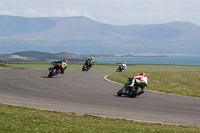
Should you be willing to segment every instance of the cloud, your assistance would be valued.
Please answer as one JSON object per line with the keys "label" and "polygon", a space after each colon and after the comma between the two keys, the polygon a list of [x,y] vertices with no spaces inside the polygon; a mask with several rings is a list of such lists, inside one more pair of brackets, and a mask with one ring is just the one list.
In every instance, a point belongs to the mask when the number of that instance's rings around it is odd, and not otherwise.
{"label": "cloud", "polygon": [[29,9],[26,10],[25,15],[26,13],[28,17],[29,16],[38,15],[38,14],[37,10],[29,8]]}
{"label": "cloud", "polygon": [[18,15],[13,12],[14,11],[6,10],[0,10],[0,15],[5,15],[16,16]]}
{"label": "cloud", "polygon": [[56,11],[54,11],[53,14],[58,17],[67,17],[80,16],[84,16],[92,19],[93,18],[89,13],[76,10],[71,9],[69,8],[65,8],[67,9]]}

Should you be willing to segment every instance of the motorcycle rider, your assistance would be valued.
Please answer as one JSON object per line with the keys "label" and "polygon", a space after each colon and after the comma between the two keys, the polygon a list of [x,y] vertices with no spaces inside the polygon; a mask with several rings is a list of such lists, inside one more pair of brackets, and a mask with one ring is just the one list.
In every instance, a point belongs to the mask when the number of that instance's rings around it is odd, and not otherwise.
{"label": "motorcycle rider", "polygon": [[127,65],[125,61],[124,63],[121,64],[122,70],[126,70],[127,69]]}
{"label": "motorcycle rider", "polygon": [[92,66],[93,64],[94,66],[94,59],[95,58],[91,57],[90,58],[86,60],[88,68],[89,70]]}
{"label": "motorcycle rider", "polygon": [[135,77],[131,76],[133,77],[130,77],[128,81],[129,81],[127,85],[126,83],[125,87],[124,85],[125,93],[128,93],[128,91],[127,88],[126,90],[127,86],[133,87],[138,85],[141,86],[141,93],[140,94],[144,93],[145,89],[146,91],[147,83],[147,78],[145,73],[140,73],[140,75]]}
{"label": "motorcycle rider", "polygon": [[[55,61],[55,63],[59,63],[61,67],[60,68],[61,74],[64,74],[64,71],[67,67],[67,60],[64,59],[63,61]],[[59,70],[58,68],[57,73]]]}

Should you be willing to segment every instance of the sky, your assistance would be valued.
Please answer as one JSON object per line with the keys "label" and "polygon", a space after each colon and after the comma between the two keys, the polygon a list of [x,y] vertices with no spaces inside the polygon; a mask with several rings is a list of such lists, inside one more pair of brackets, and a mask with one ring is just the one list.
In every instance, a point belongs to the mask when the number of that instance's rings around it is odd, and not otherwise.
{"label": "sky", "polygon": [[193,23],[200,26],[200,0],[0,0],[0,15],[7,15],[27,17],[67,17],[80,16],[84,16],[99,22],[107,24],[116,25],[146,24],[157,24],[166,23],[174,21],[188,22]]}

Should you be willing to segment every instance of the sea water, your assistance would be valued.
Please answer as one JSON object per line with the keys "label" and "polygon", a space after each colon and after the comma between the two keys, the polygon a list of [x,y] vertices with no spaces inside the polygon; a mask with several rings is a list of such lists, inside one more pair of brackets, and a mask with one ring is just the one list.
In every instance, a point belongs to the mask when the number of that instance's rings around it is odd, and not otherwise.
{"label": "sea water", "polygon": [[126,62],[128,64],[161,64],[178,65],[185,65],[200,66],[200,55],[169,55],[165,57],[147,56],[129,57],[95,57],[95,62],[102,63],[119,63]]}

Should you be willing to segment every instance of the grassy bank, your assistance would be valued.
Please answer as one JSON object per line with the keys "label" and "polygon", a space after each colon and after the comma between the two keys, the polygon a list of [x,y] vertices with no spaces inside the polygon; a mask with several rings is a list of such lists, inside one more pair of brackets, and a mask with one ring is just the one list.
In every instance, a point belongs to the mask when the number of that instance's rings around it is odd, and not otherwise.
{"label": "grassy bank", "polygon": [[[186,96],[196,97],[200,98],[200,72],[146,72],[146,76],[148,77],[148,85],[147,89],[149,90],[153,90],[162,92],[176,94]],[[140,75],[139,74],[138,72],[125,72],[123,73],[115,73],[108,76],[108,79],[124,84],[125,84],[128,78],[128,77]]]}
{"label": "grassy bank", "polygon": [[190,133],[200,133],[200,128],[191,126],[181,126],[157,124],[141,122],[136,122],[125,120],[116,119],[99,117],[98,116],[82,115],[71,113],[65,113],[54,111],[47,111],[29,108],[23,107],[12,106],[8,105],[0,104],[0,132],[8,133],[13,132],[17,133],[28,132],[32,133],[33,132],[56,132],[62,133],[66,132],[81,133],[85,132],[88,133],[92,132],[93,133],[100,133],[104,132],[115,133],[125,132],[136,133]]}

